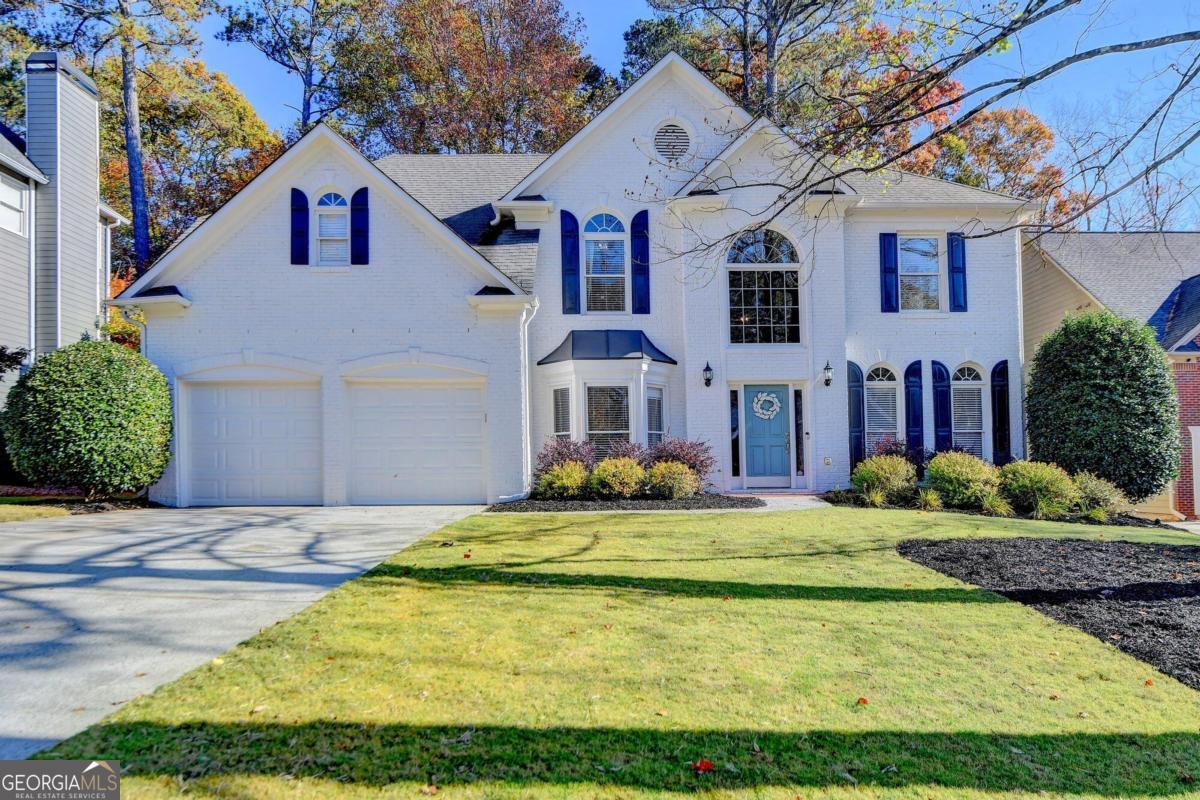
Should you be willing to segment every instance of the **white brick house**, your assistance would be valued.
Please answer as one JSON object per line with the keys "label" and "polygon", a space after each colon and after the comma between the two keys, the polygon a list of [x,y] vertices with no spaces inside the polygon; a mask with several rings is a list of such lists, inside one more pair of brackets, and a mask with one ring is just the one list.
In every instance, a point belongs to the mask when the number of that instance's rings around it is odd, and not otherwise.
{"label": "white brick house", "polygon": [[390,156],[372,164],[328,128],[317,127],[173,249],[114,303],[146,311],[145,352],[170,377],[176,396],[175,458],[151,497],[170,504],[482,502],[518,498],[529,491],[533,456],[551,436],[652,442],[666,435],[708,440],[719,458],[715,488],[820,490],[846,483],[852,461],[889,438],[927,449],[961,447],[1000,461],[1021,455],[1020,200],[897,172],[833,182],[781,211],[770,183],[799,158],[777,129],[751,118],[681,58],[669,55],[552,156]]}

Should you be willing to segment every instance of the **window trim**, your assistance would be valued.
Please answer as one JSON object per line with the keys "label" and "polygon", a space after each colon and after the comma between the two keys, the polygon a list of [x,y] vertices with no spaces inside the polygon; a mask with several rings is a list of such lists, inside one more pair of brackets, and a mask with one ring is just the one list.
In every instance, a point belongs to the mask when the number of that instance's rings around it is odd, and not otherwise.
{"label": "window trim", "polygon": [[[768,227],[761,230],[769,231],[783,238],[791,248],[797,260],[790,262],[729,262],[729,255],[732,246],[726,250],[724,257],[725,276],[724,297],[722,302],[725,328],[725,337],[724,346],[734,348],[756,348],[765,347],[773,350],[785,348],[802,348],[806,346],[806,331],[808,316],[806,306],[803,275],[803,263],[800,259],[800,250],[785,232]],[[798,340],[794,342],[734,342],[732,334],[733,328],[733,310],[729,301],[730,283],[730,276],[733,271],[795,272],[797,286]],[[739,238],[750,231],[741,231]]]}
{"label": "window trim", "polygon": [[[581,293],[580,313],[600,315],[627,315],[631,313],[632,290],[631,222],[611,208],[599,208],[585,214],[580,225]],[[592,240],[622,241],[624,245],[623,297],[623,306],[621,310],[589,310],[589,290],[588,286],[589,264],[587,242]],[[590,233],[585,231],[589,222],[598,215],[611,215],[622,225],[624,233]],[[603,275],[599,277],[616,277]]]}
{"label": "window trim", "polygon": [[[350,201],[340,189],[332,188],[317,191],[317,199],[313,206],[312,234],[313,238],[313,267],[328,270],[347,270],[351,266],[352,256],[351,252],[352,240]],[[345,220],[346,236],[320,236],[320,218],[324,216],[342,216]],[[331,262],[323,261],[321,253],[321,244],[322,240],[344,241],[346,256],[344,261]],[[345,205],[331,206],[322,206],[320,201],[331,194],[339,197]]]}
{"label": "window trim", "polygon": [[[896,260],[897,278],[897,310],[902,315],[916,317],[941,317],[949,314],[948,289],[948,239],[946,230],[929,230],[914,229],[896,231],[897,241],[897,256]],[[905,309],[903,305],[903,295],[902,286],[905,273],[902,268],[900,256],[903,240],[907,238],[934,238],[938,243],[938,309]],[[912,274],[931,274],[929,273],[908,273]]]}
{"label": "window trim", "polygon": [[[956,413],[956,405],[954,401],[954,389],[959,386],[979,389],[980,426],[979,430],[969,429],[961,429],[964,434],[978,434],[980,446],[979,457],[990,459],[991,454],[987,434],[990,427],[988,416],[988,402],[990,398],[990,385],[985,370],[973,362],[965,362],[955,367],[951,375],[950,385],[951,395],[951,446],[957,449],[961,449],[957,440],[960,431]],[[971,369],[979,376],[979,380],[961,380],[956,377],[963,369]]]}
{"label": "window trim", "polygon": [[[550,386],[550,414],[551,428],[550,437],[554,439],[573,439],[575,434],[574,415],[574,398],[571,383],[558,383]],[[556,397],[557,391],[567,391],[567,431],[561,431],[557,430],[557,418]]]}
{"label": "window trim", "polygon": [[[871,435],[873,431],[877,433],[890,433],[893,440],[899,442],[901,438],[902,422],[905,416],[903,388],[903,382],[899,377],[899,371],[887,363],[876,363],[863,371],[863,410],[865,457],[870,458],[874,453],[874,447],[871,442]],[[895,397],[895,428],[888,431],[872,428],[871,421],[870,407],[867,401],[869,388],[873,385],[877,386],[884,385],[890,386]],[[869,375],[880,369],[885,369],[892,375],[892,379],[888,381],[871,381]]]}
{"label": "window trim", "polygon": [[4,173],[0,173],[0,181],[9,185],[17,191],[22,207],[15,207],[0,198],[0,205],[17,212],[19,216],[19,230],[15,230],[6,226],[0,226],[0,229],[7,231],[23,238],[28,238],[30,234],[29,227],[29,211],[31,200],[29,182],[23,182]]}

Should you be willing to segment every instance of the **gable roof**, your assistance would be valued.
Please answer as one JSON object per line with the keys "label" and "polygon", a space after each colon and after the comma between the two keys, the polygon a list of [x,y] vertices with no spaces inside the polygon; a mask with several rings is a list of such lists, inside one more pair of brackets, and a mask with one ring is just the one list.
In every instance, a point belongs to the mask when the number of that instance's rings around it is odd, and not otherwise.
{"label": "gable roof", "polygon": [[22,138],[8,127],[0,123],[0,163],[16,172],[41,184],[49,183],[48,177],[25,155],[25,144]]}
{"label": "gable roof", "polygon": [[1173,350],[1189,332],[1200,325],[1200,280],[1195,280],[1200,274],[1200,232],[1051,232],[1029,237],[1029,244],[1039,250],[1105,307],[1117,314],[1152,324],[1163,346]]}
{"label": "gable roof", "polygon": [[462,256],[484,276],[515,292],[526,293],[523,289],[429,210],[369,160],[356,148],[324,123],[319,123],[273,161],[236,194],[209,216],[200,220],[162,255],[149,270],[121,293],[120,297],[128,298],[153,285],[162,272],[189,250],[217,223],[232,216],[256,187],[280,171],[308,146],[319,139],[332,143],[358,165],[380,177],[383,184],[394,189],[393,197],[414,212],[415,218]]}
{"label": "gable roof", "polygon": [[669,72],[680,77],[711,97],[721,106],[728,108],[746,125],[753,119],[749,113],[688,61],[672,50],[622,92],[598,114],[589,121],[557,150],[532,170],[500,199],[511,200],[528,193],[532,184],[548,171],[566,155],[577,147],[595,130],[620,113],[641,90]]}

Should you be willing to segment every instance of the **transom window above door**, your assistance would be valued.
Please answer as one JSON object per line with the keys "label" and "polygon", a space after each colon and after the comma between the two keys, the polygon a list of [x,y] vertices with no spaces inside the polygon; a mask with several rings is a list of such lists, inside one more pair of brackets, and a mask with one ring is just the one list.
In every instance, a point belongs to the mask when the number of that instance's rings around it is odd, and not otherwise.
{"label": "transom window above door", "polygon": [[627,308],[627,274],[629,265],[626,227],[619,218],[609,213],[599,213],[588,219],[583,230],[585,266],[585,281],[586,311],[591,312],[624,312]]}
{"label": "transom window above door", "polygon": [[349,204],[343,195],[330,191],[321,196],[317,203],[317,263],[321,266],[345,266],[350,264],[350,229]]}
{"label": "transom window above door", "polygon": [[899,266],[900,311],[941,311],[941,289],[942,257],[939,237],[931,235],[902,235],[898,235]]}
{"label": "transom window above door", "polygon": [[769,229],[743,232],[727,253],[730,338],[731,344],[795,344],[801,341],[800,316],[800,275],[798,267],[775,267],[771,265],[798,265],[797,253],[791,242],[784,235]]}

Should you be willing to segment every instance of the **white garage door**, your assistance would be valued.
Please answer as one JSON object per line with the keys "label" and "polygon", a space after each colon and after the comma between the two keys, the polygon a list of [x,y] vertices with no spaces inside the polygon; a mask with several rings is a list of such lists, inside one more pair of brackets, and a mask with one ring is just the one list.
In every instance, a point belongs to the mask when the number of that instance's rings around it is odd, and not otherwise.
{"label": "white garage door", "polygon": [[482,386],[456,383],[411,384],[378,382],[349,384],[351,429],[348,501],[359,504],[444,503],[480,503],[484,501],[484,419]]}
{"label": "white garage door", "polygon": [[320,397],[318,384],[232,382],[228,383],[197,383],[188,388],[188,433],[190,502],[195,505],[314,504],[322,503]]}

